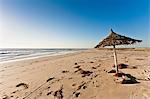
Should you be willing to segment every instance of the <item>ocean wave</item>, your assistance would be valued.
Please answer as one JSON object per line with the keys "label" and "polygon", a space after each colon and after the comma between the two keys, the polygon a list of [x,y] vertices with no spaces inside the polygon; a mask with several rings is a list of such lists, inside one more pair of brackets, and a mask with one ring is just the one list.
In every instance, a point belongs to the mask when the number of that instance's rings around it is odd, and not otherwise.
{"label": "ocean wave", "polygon": [[25,58],[36,57],[40,56],[49,55],[53,56],[54,55],[58,55],[70,53],[76,52],[80,51],[85,50],[87,49],[0,49],[0,62],[12,60]]}

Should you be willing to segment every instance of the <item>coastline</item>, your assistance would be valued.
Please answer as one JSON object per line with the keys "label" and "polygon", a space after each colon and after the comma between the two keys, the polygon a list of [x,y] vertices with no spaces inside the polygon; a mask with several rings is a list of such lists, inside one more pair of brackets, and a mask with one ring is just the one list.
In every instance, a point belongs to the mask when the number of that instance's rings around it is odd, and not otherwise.
{"label": "coastline", "polygon": [[[31,59],[12,62],[8,63],[4,63],[0,64],[0,97],[6,95],[12,98],[22,98],[33,92],[28,98],[31,99],[35,98],[44,99],[54,99],[55,97],[51,94],[47,94],[52,91],[54,92],[58,90],[63,84],[63,95],[64,99],[74,99],[75,97],[81,99],[100,99],[98,98],[105,99],[121,99],[119,98],[129,99],[133,97],[132,99],[149,99],[146,97],[150,97],[150,81],[143,81],[139,80],[140,84],[134,84],[130,86],[126,85],[116,84],[113,76],[106,72],[112,69],[113,61],[113,55],[111,50],[100,50],[92,49],[88,50],[74,53],[64,54],[66,55],[48,56]],[[150,78],[150,62],[148,61],[150,58],[150,51],[146,51],[142,49],[143,50],[117,50],[118,58],[119,63],[125,63],[131,66],[136,66],[138,69],[125,69],[121,71],[131,74],[138,78],[146,79]],[[74,71],[77,70],[76,66],[80,66],[82,69],[87,70],[93,72],[91,76],[82,77],[80,73]],[[28,88],[20,87],[15,86],[20,83],[24,83],[28,85]],[[47,79],[52,77],[56,78],[46,84]],[[78,97],[71,94],[75,91],[79,93]],[[77,90],[80,85],[84,84],[86,88],[82,88]],[[46,83],[34,92],[33,91],[44,83]]]}
{"label": "coastline", "polygon": [[[57,56],[62,55],[74,53],[79,52],[86,50],[89,50],[87,49],[81,49],[83,50],[79,49],[75,49],[77,50],[71,49],[72,50],[74,51],[65,51],[67,52],[63,51],[61,52],[57,52],[53,53],[55,52],[51,53],[42,53],[38,55],[39,54],[35,55],[30,55],[18,57],[10,59],[5,59],[7,60],[0,61],[0,64],[5,63],[13,62],[18,61],[27,60],[40,58],[45,57]],[[60,49],[63,50],[69,50],[67,49]],[[57,49],[51,49],[54,50],[59,50]],[[37,50],[41,50],[43,49],[39,49]],[[31,50],[32,50],[32,49],[31,48]],[[34,50],[34,49],[33,48],[33,50]]]}

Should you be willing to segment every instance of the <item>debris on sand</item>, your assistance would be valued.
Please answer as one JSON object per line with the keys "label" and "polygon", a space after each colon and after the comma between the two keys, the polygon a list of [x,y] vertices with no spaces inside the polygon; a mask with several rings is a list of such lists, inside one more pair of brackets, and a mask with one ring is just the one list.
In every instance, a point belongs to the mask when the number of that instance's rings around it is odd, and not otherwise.
{"label": "debris on sand", "polygon": [[80,66],[76,66],[73,68],[80,68]]}
{"label": "debris on sand", "polygon": [[83,86],[83,89],[86,89],[87,87],[88,86]]}
{"label": "debris on sand", "polygon": [[51,94],[52,94],[53,91],[51,91],[47,93],[47,96]]}
{"label": "debris on sand", "polygon": [[89,76],[94,72],[90,71],[86,71],[81,68],[77,68],[79,69],[74,72],[74,73],[78,72],[83,75],[81,76],[83,77]]}
{"label": "debris on sand", "polygon": [[79,97],[80,93],[81,92],[77,92],[76,94],[75,92],[75,97]]}
{"label": "debris on sand", "polygon": [[79,69],[73,72],[75,73],[83,70],[82,69],[82,68],[77,68]]}
{"label": "debris on sand", "polygon": [[73,96],[77,98],[78,96],[79,98],[80,92],[75,92],[77,91],[73,92]]}
{"label": "debris on sand", "polygon": [[[123,69],[127,68],[132,69],[137,69],[137,67],[135,66],[129,66],[126,64],[120,63],[122,64],[119,64],[117,65],[119,69]],[[112,66],[115,68],[115,65]]]}
{"label": "debris on sand", "polygon": [[108,72],[109,73],[116,73],[116,70],[113,69]]}
{"label": "debris on sand", "polygon": [[142,58],[136,58],[136,60],[145,60]]}
{"label": "debris on sand", "polygon": [[63,69],[62,73],[66,73],[70,71],[64,70]]}
{"label": "debris on sand", "polygon": [[124,84],[131,84],[140,83],[138,82],[137,82],[135,77],[129,74],[125,74],[126,75],[122,76],[123,80],[121,83]]}
{"label": "debris on sand", "polygon": [[[123,69],[128,67],[128,65],[126,64],[121,63],[117,65],[119,69]],[[112,66],[115,67],[115,65]]]}
{"label": "debris on sand", "polygon": [[72,83],[72,86],[76,86],[75,82],[73,85]]}
{"label": "debris on sand", "polygon": [[23,86],[26,90],[29,86],[29,85],[24,83],[20,83],[15,86],[18,87]]}
{"label": "debris on sand", "polygon": [[135,66],[130,66],[127,68],[132,69],[137,69],[137,67]]}
{"label": "debris on sand", "polygon": [[126,64],[120,63],[122,64],[118,64],[118,68],[121,69],[127,68],[129,66]]}
{"label": "debris on sand", "polygon": [[82,83],[84,84],[79,85],[77,89],[78,90],[79,90],[83,87],[85,87],[83,86],[87,83]]}
{"label": "debris on sand", "polygon": [[67,78],[70,79],[74,79],[71,77]]}
{"label": "debris on sand", "polygon": [[123,84],[131,84],[140,83],[135,80],[124,80],[120,83]]}
{"label": "debris on sand", "polygon": [[54,92],[53,96],[54,94],[54,98],[55,97],[58,99],[63,99],[63,93],[62,88],[63,90],[63,84],[60,89]]}
{"label": "debris on sand", "polygon": [[74,64],[77,65],[77,63]]}
{"label": "debris on sand", "polygon": [[83,71],[85,70],[81,71],[82,77],[89,76],[94,72],[90,71]]}
{"label": "debris on sand", "polygon": [[117,73],[113,76],[120,77],[121,77],[126,74],[123,73]]}
{"label": "debris on sand", "polygon": [[92,60],[90,63],[94,63]]}
{"label": "debris on sand", "polygon": [[88,84],[86,82],[82,82],[82,84],[77,87],[77,88],[73,93],[73,94],[75,97],[79,97],[80,93],[79,91],[82,87],[82,89],[86,89],[88,87],[84,84]]}
{"label": "debris on sand", "polygon": [[136,81],[136,78],[130,74],[118,73],[117,76],[118,78],[116,80],[117,83],[126,84],[133,84],[138,83],[140,82]]}
{"label": "debris on sand", "polygon": [[92,67],[92,69],[98,69],[96,67]]}
{"label": "debris on sand", "polygon": [[54,80],[54,77],[50,77],[49,80],[48,78],[46,82],[48,82],[52,80],[53,78]]}

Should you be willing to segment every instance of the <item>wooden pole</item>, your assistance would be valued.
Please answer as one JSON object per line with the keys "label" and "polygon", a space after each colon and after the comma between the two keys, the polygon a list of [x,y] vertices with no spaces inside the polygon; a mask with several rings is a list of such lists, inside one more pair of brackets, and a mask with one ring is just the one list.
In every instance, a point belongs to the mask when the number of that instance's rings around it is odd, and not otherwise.
{"label": "wooden pole", "polygon": [[116,52],[115,45],[113,45],[113,48],[114,60],[116,71],[117,74],[119,70],[118,71],[117,60],[117,56]]}

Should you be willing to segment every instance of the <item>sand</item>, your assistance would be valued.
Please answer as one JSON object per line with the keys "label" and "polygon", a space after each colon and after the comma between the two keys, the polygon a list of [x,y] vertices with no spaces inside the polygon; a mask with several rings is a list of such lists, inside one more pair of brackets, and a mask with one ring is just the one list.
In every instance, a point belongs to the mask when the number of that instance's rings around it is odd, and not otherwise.
{"label": "sand", "polygon": [[124,73],[130,74],[136,78],[139,83],[131,84],[122,84],[116,82],[116,78],[111,73],[107,73],[114,67],[112,67],[114,63],[113,58],[113,54],[112,50],[106,50],[104,49],[100,50],[93,49],[85,51],[70,54],[55,56],[45,57],[33,59],[19,61],[7,63],[0,63],[0,98],[11,99],[150,99],[150,50],[146,49],[127,49],[117,50],[118,59],[118,63],[123,63],[128,65],[128,67],[136,67],[135,69],[131,68],[122,69],[118,69]]}

